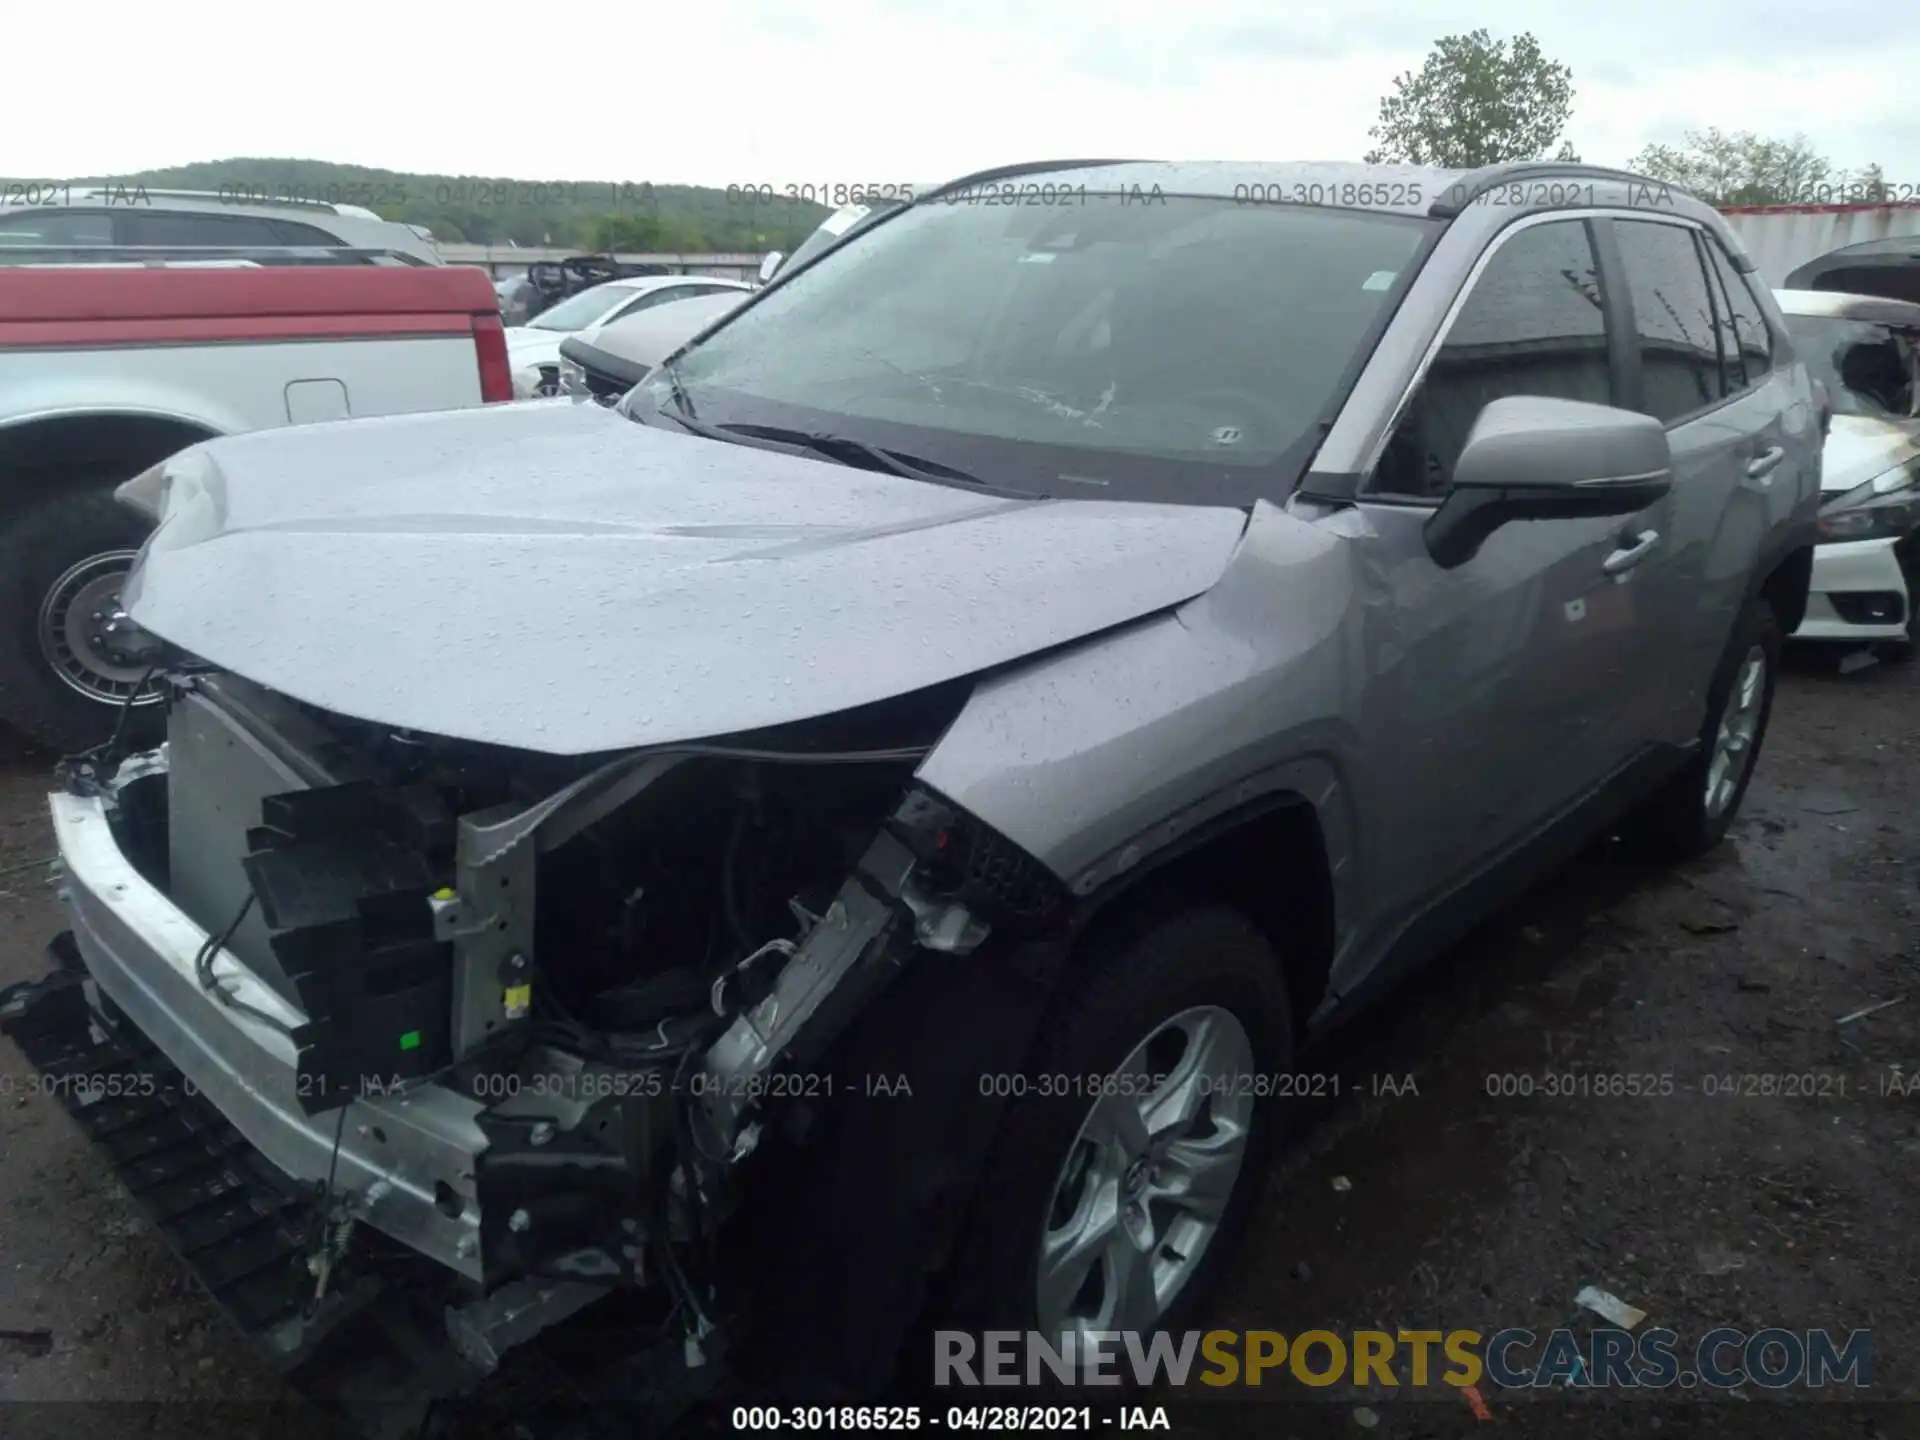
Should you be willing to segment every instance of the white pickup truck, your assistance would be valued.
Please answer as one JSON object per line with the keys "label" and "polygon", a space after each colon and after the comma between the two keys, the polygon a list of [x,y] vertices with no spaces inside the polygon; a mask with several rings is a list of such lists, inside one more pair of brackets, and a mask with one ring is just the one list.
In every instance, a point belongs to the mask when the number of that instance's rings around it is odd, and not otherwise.
{"label": "white pickup truck", "polygon": [[109,734],[130,695],[139,705],[146,668],[122,646],[118,601],[122,578],[147,533],[144,521],[111,498],[114,487],[186,446],[217,436],[296,424],[450,409],[512,399],[511,379],[496,296],[484,272],[466,266],[270,265],[239,268],[0,268],[0,719],[42,745],[71,750]]}

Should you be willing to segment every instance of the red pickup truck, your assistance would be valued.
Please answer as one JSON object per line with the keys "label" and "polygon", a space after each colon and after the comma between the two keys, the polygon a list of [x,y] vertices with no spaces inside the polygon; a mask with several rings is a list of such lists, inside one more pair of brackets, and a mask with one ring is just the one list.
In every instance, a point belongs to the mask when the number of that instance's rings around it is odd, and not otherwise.
{"label": "red pickup truck", "polygon": [[145,535],[147,522],[112,499],[114,487],[184,447],[220,435],[286,425],[457,408],[512,399],[511,380],[495,290],[477,267],[280,266],[223,267],[0,267],[0,719],[42,745],[71,749],[103,738],[141,682],[145,667],[116,648],[114,625],[122,579]]}

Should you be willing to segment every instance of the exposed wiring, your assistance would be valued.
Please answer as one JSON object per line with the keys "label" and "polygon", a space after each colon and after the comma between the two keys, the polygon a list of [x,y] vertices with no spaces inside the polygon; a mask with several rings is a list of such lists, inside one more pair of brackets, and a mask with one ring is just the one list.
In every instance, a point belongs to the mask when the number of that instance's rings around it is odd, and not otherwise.
{"label": "exposed wiring", "polygon": [[114,730],[105,744],[104,751],[109,754],[115,752],[123,741],[139,698],[159,669],[157,662],[146,667],[137,683],[129,693],[121,708]]}
{"label": "exposed wiring", "polygon": [[255,904],[255,897],[250,893],[228,926],[216,935],[210,934],[196,955],[194,965],[196,976],[203,989],[228,1008],[246,1015],[284,1035],[292,1036],[293,1028],[277,1017],[242,1000],[223,985],[213,971],[214,959],[229,943]]}
{"label": "exposed wiring", "polygon": [[146,668],[133,688],[122,703],[113,731],[105,741],[61,759],[58,769],[64,773],[80,767],[90,768],[102,764],[116,756],[125,739],[137,701],[161,666],[156,661]]}
{"label": "exposed wiring", "polygon": [[346,1240],[351,1230],[351,1219],[338,1224],[332,1212],[338,1161],[342,1145],[344,1128],[351,1100],[345,1100],[339,1107],[326,1177],[319,1206],[314,1213],[310,1249],[316,1269],[316,1288],[311,1304],[316,1306],[323,1297],[333,1267],[344,1254]]}

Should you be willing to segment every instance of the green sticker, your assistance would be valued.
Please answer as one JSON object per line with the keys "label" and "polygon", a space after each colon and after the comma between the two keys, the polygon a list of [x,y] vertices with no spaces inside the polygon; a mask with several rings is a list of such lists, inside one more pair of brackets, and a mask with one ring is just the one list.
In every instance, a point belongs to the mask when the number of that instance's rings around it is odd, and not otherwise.
{"label": "green sticker", "polygon": [[420,1047],[422,1036],[420,1031],[414,1030],[401,1035],[399,1043],[401,1051],[411,1051]]}

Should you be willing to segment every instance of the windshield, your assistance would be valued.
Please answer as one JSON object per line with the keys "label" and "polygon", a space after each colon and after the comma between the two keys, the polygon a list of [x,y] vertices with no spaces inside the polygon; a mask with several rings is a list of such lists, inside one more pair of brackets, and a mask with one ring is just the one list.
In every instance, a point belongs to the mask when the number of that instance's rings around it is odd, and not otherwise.
{"label": "windshield", "polygon": [[[703,422],[784,426],[897,448],[1007,488],[1056,496],[1241,504],[1291,485],[1404,282],[1432,222],[1369,212],[1240,204],[1221,198],[1103,196],[1073,191],[1070,205],[1011,207],[926,200],[872,227],[774,288],[679,360],[676,377]],[[651,378],[633,413],[669,403],[670,382]]]}
{"label": "windshield", "polygon": [[609,310],[639,292],[632,286],[602,285],[589,289],[560,302],[546,310],[529,322],[529,327],[547,330],[572,332],[580,330],[595,322]]}
{"label": "windshield", "polygon": [[1898,328],[1874,322],[1833,317],[1785,316],[1796,346],[1814,376],[1826,385],[1836,414],[1900,419],[1918,414],[1916,388],[1920,374],[1920,331]]}
{"label": "windshield", "polygon": [[816,255],[838,243],[873,212],[871,207],[862,205],[845,207],[827,218],[782,262],[781,269],[798,266],[812,260]]}

